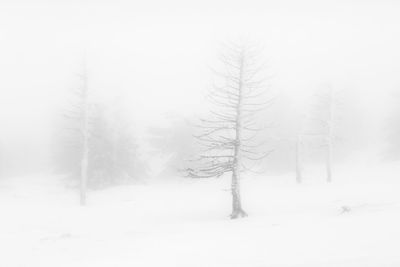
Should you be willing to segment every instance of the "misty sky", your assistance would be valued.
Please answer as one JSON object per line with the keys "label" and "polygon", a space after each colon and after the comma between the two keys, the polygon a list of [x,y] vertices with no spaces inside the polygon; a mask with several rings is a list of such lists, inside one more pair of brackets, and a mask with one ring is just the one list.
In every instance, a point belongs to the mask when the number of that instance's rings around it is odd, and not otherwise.
{"label": "misty sky", "polygon": [[0,121],[2,128],[0,140],[4,142],[15,136],[42,139],[50,138],[53,117],[61,112],[69,96],[68,90],[80,85],[76,75],[81,71],[82,60],[85,49],[89,68],[89,81],[93,99],[121,103],[131,113],[136,125],[142,128],[159,123],[170,112],[186,115],[195,113],[203,107],[204,95],[210,84],[212,76],[209,67],[214,65],[221,41],[243,39],[265,46],[264,54],[269,60],[269,68],[272,75],[271,85],[275,90],[288,96],[301,103],[322,83],[329,83],[341,90],[351,90],[356,97],[356,104],[366,111],[376,123],[384,116],[386,101],[393,91],[400,88],[400,3],[396,1],[201,1],[116,1],[33,1],[4,1],[0,1]]}

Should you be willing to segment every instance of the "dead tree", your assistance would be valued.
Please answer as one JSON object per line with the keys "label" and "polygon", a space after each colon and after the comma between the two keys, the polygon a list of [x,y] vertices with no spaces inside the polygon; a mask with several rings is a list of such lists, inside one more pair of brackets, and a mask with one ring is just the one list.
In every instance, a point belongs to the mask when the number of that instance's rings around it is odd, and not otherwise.
{"label": "dead tree", "polygon": [[332,152],[333,132],[334,108],[334,97],[332,88],[330,86],[328,96],[328,113],[326,123],[327,130],[326,139],[327,153],[326,163],[327,169],[327,182],[331,182],[332,180]]}
{"label": "dead tree", "polygon": [[84,57],[81,73],[78,74],[79,80],[79,84],[74,91],[75,99],[74,103],[71,103],[71,107],[66,111],[64,115],[72,124],[68,130],[75,132],[76,134],[76,140],[71,140],[77,148],[78,154],[74,155],[77,157],[77,166],[79,166],[79,184],[80,206],[86,206],[86,196],[89,167],[89,131],[90,133],[89,124],[89,92],[86,60]]}
{"label": "dead tree", "polygon": [[316,125],[316,132],[307,135],[312,136],[316,138],[322,138],[322,145],[325,149],[325,153],[326,175],[327,182],[332,182],[332,153],[334,137],[334,124],[335,120],[334,113],[336,102],[336,98],[335,93],[332,87],[329,84],[321,93],[316,95],[317,101],[315,108],[313,120]]}
{"label": "dead tree", "polygon": [[85,69],[78,74],[79,82],[72,91],[71,99],[63,110],[63,120],[59,121],[58,131],[55,137],[54,161],[56,170],[62,173],[68,174],[68,183],[78,189],[80,202],[82,206],[86,205],[87,190],[136,181],[139,175],[145,175],[146,165],[140,159],[137,146],[132,128],[118,111],[111,112],[103,103],[97,103],[92,100],[94,91],[89,87],[87,71]]}
{"label": "dead tree", "polygon": [[84,59],[83,66],[82,74],[80,75],[81,81],[81,86],[79,91],[78,89],[79,101],[79,108],[81,112],[81,126],[80,128],[82,140],[81,142],[82,146],[81,156],[80,173],[80,205],[85,207],[87,198],[86,196],[88,176],[89,154],[89,100],[88,102],[89,94],[88,79],[86,59]]}
{"label": "dead tree", "polygon": [[86,205],[86,195],[88,175],[88,164],[89,152],[89,148],[88,141],[89,143],[88,110],[88,92],[87,79],[87,75],[86,70],[82,78],[83,80],[83,92],[82,96],[83,116],[82,126],[83,144],[83,148],[81,162],[81,173],[80,196],[80,203],[82,206]]}
{"label": "dead tree", "polygon": [[301,165],[302,163],[301,159],[302,151],[302,137],[299,133],[296,139],[296,146],[295,150],[296,158],[296,182],[300,184],[301,182],[302,184],[302,169]]}
{"label": "dead tree", "polygon": [[305,115],[298,111],[296,111],[296,123],[294,123],[295,127],[294,143],[295,151],[295,164],[296,182],[299,184],[303,182],[302,168],[303,160],[303,154],[304,150],[303,146],[305,145],[306,134],[304,130],[305,126]]}
{"label": "dead tree", "polygon": [[60,120],[60,133],[56,135],[54,157],[54,162],[58,171],[69,174],[74,182],[78,182],[80,205],[82,206],[86,205],[86,195],[89,172],[89,160],[90,133],[89,94],[87,70],[85,62],[84,62],[82,71],[77,76],[79,79],[79,83],[72,91],[71,99],[68,102],[68,106],[63,109],[63,120]]}
{"label": "dead tree", "polygon": [[226,47],[220,58],[225,71],[215,73],[221,84],[215,83],[209,97],[214,109],[210,111],[210,118],[201,120],[199,127],[202,133],[196,136],[199,141],[206,148],[197,160],[197,167],[189,170],[189,176],[195,178],[219,177],[226,173],[231,173],[232,212],[229,218],[233,219],[248,216],[242,207],[240,188],[241,172],[250,169],[246,162],[257,162],[270,153],[256,151],[261,146],[254,142],[258,132],[263,128],[257,126],[255,115],[271,104],[272,99],[262,100],[266,91],[266,77],[262,77],[264,68],[257,61],[259,54],[253,49],[243,45],[231,45]]}

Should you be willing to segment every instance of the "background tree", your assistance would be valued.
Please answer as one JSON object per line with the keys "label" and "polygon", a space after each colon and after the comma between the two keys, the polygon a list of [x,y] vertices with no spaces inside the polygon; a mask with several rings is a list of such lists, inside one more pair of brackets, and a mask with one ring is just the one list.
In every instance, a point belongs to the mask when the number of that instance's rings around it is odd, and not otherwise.
{"label": "background tree", "polygon": [[93,108],[93,116],[91,120],[91,128],[90,151],[89,155],[91,164],[89,171],[90,175],[89,180],[89,184],[91,188],[100,188],[118,184],[130,183],[136,181],[141,181],[146,172],[146,164],[140,158],[139,149],[135,141],[134,135],[129,123],[124,120],[119,112],[113,112],[113,108],[108,109],[105,105],[96,104]]}
{"label": "background tree", "polygon": [[74,188],[79,183],[80,195],[80,205],[86,205],[86,193],[87,189],[101,188],[113,185],[138,181],[141,177],[145,176],[146,166],[141,160],[135,140],[134,135],[129,123],[123,119],[121,114],[114,112],[104,104],[89,102],[88,97],[87,75],[85,73],[80,76],[80,86],[77,86],[73,93],[67,108],[64,110],[63,119],[59,121],[59,129],[55,135],[54,154],[54,160],[57,172],[66,173]]}
{"label": "background tree", "polygon": [[274,153],[264,160],[261,166],[270,173],[280,174],[289,172],[294,174],[295,181],[300,184],[303,179],[302,170],[303,172],[302,164],[304,160],[305,148],[306,143],[304,139],[305,131],[305,124],[306,118],[304,110],[304,102],[298,103],[298,99],[296,99],[291,95],[284,94],[284,92],[280,91],[279,96],[275,98],[273,107],[272,105],[265,114],[262,114],[264,122],[270,122],[273,127],[269,127],[268,130],[263,133],[263,137],[268,141],[267,146],[274,150]]}
{"label": "background tree", "polygon": [[300,183],[311,177],[307,171],[307,163],[314,167],[324,164],[324,174],[332,180],[332,165],[336,162],[342,161],[347,157],[366,146],[368,138],[368,130],[365,128],[368,120],[362,110],[362,103],[358,102],[360,92],[351,88],[339,91],[329,86],[318,86],[318,91],[308,96],[304,95],[302,102],[290,95],[281,95],[273,107],[276,126],[268,132],[273,132],[273,137],[276,142],[274,154],[264,160],[269,172],[273,171],[281,173],[288,172],[295,172],[296,182]]}
{"label": "background tree", "polygon": [[86,64],[84,61],[82,73],[78,74],[79,80],[78,85],[73,89],[71,98],[68,102],[68,106],[64,109],[62,119],[56,121],[57,127],[53,142],[53,160],[57,172],[68,173],[68,178],[72,178],[74,188],[77,182],[79,185],[80,205],[86,205],[86,195],[89,172],[89,156],[91,117],[91,109],[89,101],[88,76],[87,75]]}
{"label": "background tree", "polygon": [[302,174],[302,158],[303,138],[304,134],[303,129],[303,124],[302,119],[300,119],[295,140],[295,150],[296,174],[296,182],[298,183],[302,183],[303,179]]}
{"label": "background tree", "polygon": [[199,178],[219,177],[226,173],[231,173],[232,212],[230,217],[233,219],[248,216],[242,207],[240,189],[241,172],[250,169],[248,163],[258,161],[265,157],[268,153],[257,151],[260,145],[253,142],[257,134],[262,128],[258,127],[255,115],[267,107],[271,103],[271,99],[263,100],[266,90],[266,78],[263,74],[264,67],[258,62],[260,55],[255,49],[248,46],[231,44],[225,48],[220,58],[224,71],[220,72],[215,71],[217,78],[209,97],[214,109],[210,111],[210,118],[202,119],[199,127],[203,132],[195,136],[205,148],[197,160],[199,167],[188,169],[190,177]]}
{"label": "background tree", "polygon": [[388,160],[396,160],[400,159],[400,122],[399,124],[400,118],[400,91],[396,90],[390,94],[390,101],[387,101],[388,108],[389,108],[387,117],[383,127],[384,133],[383,135],[385,139],[383,157]]}
{"label": "background tree", "polygon": [[86,205],[86,199],[87,183],[88,175],[89,153],[89,103],[88,99],[89,97],[88,78],[86,61],[85,59],[83,67],[83,72],[81,76],[82,84],[78,92],[79,102],[79,107],[81,126],[80,125],[82,140],[82,150],[80,158],[81,159],[80,170],[80,205],[82,206]]}
{"label": "background tree", "polygon": [[337,94],[331,85],[325,85],[320,92],[315,95],[315,104],[314,102],[311,118],[310,132],[307,133],[308,138],[314,139],[316,143],[321,142],[321,146],[325,148],[326,177],[327,182],[332,182],[332,156],[333,142],[335,138],[334,128],[337,121],[335,111],[338,105]]}
{"label": "background tree", "polygon": [[[166,124],[165,126],[152,127],[147,130],[148,136],[147,140],[150,146],[149,154],[153,157],[153,165],[159,165],[157,166],[153,166],[156,171],[156,176],[167,177],[171,177],[182,174],[182,170],[187,169],[191,163],[187,160],[193,155],[197,154],[199,151],[199,146],[193,139],[193,134],[195,130],[192,122],[187,118],[171,114],[170,114],[165,118]],[[155,164],[154,158],[159,159],[157,160],[163,159],[161,163]]]}

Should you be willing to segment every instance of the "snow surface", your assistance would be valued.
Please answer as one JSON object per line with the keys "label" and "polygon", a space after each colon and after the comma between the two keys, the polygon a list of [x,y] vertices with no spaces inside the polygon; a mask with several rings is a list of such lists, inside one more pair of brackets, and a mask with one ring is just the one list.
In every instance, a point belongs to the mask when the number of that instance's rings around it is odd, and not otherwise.
{"label": "snow surface", "polygon": [[385,267],[400,266],[400,183],[391,170],[384,171],[353,172],[341,175],[333,184],[326,184],[321,175],[315,175],[315,179],[306,181],[301,185],[295,185],[293,176],[278,176],[251,177],[243,179],[243,204],[250,217],[237,220],[229,220],[230,207],[229,179],[188,180],[125,186],[90,192],[88,207],[79,207],[77,192],[62,185],[60,177],[45,175],[4,179],[0,183],[0,210],[2,214],[0,222],[0,267],[62,267],[66,266],[127,267],[189,267],[320,267]]}

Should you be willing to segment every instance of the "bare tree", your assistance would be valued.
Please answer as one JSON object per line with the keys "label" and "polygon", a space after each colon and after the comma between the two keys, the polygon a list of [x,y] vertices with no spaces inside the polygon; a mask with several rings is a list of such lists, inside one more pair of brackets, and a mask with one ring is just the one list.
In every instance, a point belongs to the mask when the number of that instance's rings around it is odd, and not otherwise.
{"label": "bare tree", "polygon": [[284,170],[290,170],[294,172],[294,176],[296,183],[300,184],[303,180],[302,169],[305,148],[307,141],[305,130],[305,123],[306,115],[304,112],[303,104],[294,103],[290,97],[280,94],[275,104],[274,102],[273,112],[268,112],[274,123],[274,127],[269,132],[271,136],[268,139],[274,142],[272,144],[275,148],[276,153],[266,161],[271,171],[271,166],[275,168],[288,168]]}
{"label": "bare tree", "polygon": [[83,64],[81,72],[77,75],[79,79],[79,83],[72,91],[72,98],[68,102],[68,106],[63,111],[63,120],[59,120],[61,127],[58,127],[60,132],[57,131],[54,141],[56,142],[54,152],[54,162],[56,165],[56,170],[59,171],[71,174],[73,178],[79,178],[79,185],[80,205],[86,205],[86,196],[89,167],[90,118],[89,109],[89,93],[87,69],[85,60],[83,60]]}
{"label": "bare tree", "polygon": [[302,173],[301,160],[302,150],[301,152],[302,146],[302,138],[301,134],[298,134],[296,141],[296,153],[295,151],[296,157],[296,181],[297,183],[301,183],[302,181]]}
{"label": "bare tree", "polygon": [[295,164],[296,182],[299,184],[303,182],[303,178],[302,174],[303,168],[302,169],[303,157],[303,152],[304,148],[303,148],[305,144],[306,134],[304,131],[305,123],[304,124],[305,116],[302,112],[296,111],[294,115],[297,121],[293,123],[295,127],[294,145],[295,149]]}
{"label": "bare tree", "polygon": [[221,72],[214,71],[222,84],[215,83],[209,97],[211,102],[214,106],[209,119],[202,119],[199,127],[203,132],[196,137],[205,148],[197,161],[199,165],[193,169],[189,169],[189,176],[196,178],[218,177],[226,173],[231,173],[232,212],[230,216],[233,219],[248,216],[242,207],[240,189],[241,172],[250,169],[246,162],[257,162],[269,154],[256,151],[261,145],[254,143],[256,135],[262,128],[258,127],[255,115],[266,108],[273,100],[260,101],[266,91],[265,81],[267,77],[262,77],[264,68],[258,63],[259,53],[254,49],[244,45],[233,45],[227,45],[220,59],[225,71]]}
{"label": "bare tree", "polygon": [[86,203],[86,196],[88,176],[89,152],[89,100],[88,102],[89,94],[88,79],[86,59],[84,59],[83,66],[83,71],[81,75],[80,75],[82,82],[80,93],[80,108],[82,113],[81,118],[82,118],[81,122],[82,144],[81,164],[80,173],[80,205],[85,207]]}
{"label": "bare tree", "polygon": [[73,89],[73,93],[67,107],[63,109],[63,120],[57,120],[60,124],[55,135],[54,155],[55,170],[68,175],[68,182],[71,182],[73,187],[79,187],[80,203],[83,207],[86,203],[86,195],[87,189],[93,189],[120,184],[130,183],[139,181],[140,176],[145,176],[146,164],[140,160],[139,150],[131,126],[116,109],[121,106],[112,105],[114,113],[103,103],[90,102],[87,72],[83,70],[79,75],[79,84]]}
{"label": "bare tree", "polygon": [[333,91],[331,87],[330,86],[327,98],[328,104],[328,109],[327,107],[328,113],[326,123],[327,130],[326,135],[327,155],[326,161],[327,171],[327,181],[330,182],[332,181],[332,151],[333,131],[334,110],[334,100]]}
{"label": "bare tree", "polygon": [[334,113],[337,100],[332,86],[327,85],[322,92],[316,95],[317,100],[313,117],[313,121],[315,122],[316,132],[312,133],[308,133],[308,136],[318,137],[322,138],[322,146],[325,147],[325,155],[327,182],[332,182],[332,153],[334,137],[334,126],[335,118]]}
{"label": "bare tree", "polygon": [[400,120],[400,115],[399,117],[400,111],[399,106],[400,100],[400,91],[395,91],[390,94],[391,98],[391,102],[388,103],[389,111],[389,115],[386,120],[384,127],[385,132],[384,137],[385,135],[386,142],[383,155],[384,155],[385,159],[392,160],[398,160],[400,157],[400,124],[398,123]]}

